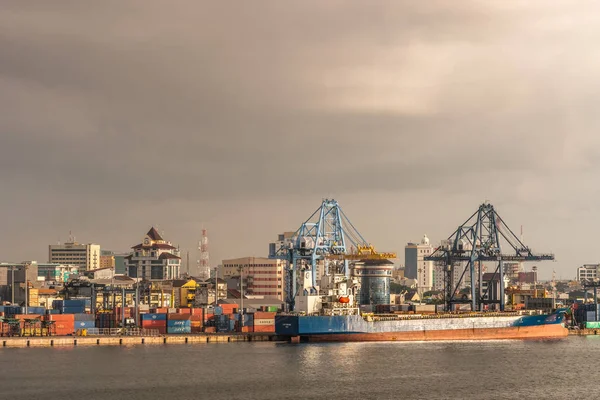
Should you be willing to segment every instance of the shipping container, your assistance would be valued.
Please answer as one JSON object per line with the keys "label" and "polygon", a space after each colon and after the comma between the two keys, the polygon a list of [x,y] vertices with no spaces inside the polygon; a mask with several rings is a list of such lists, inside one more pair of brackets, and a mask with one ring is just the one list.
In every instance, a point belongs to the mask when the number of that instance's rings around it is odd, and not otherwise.
{"label": "shipping container", "polygon": [[191,326],[191,321],[189,320],[168,320],[167,323],[167,327],[186,326]]}
{"label": "shipping container", "polygon": [[167,320],[171,321],[172,320],[190,320],[191,318],[191,314],[168,314],[167,316]]}
{"label": "shipping container", "polygon": [[75,330],[80,329],[86,329],[95,328],[95,321],[91,320],[75,320],[74,325]]}
{"label": "shipping container", "polygon": [[275,331],[275,325],[260,325],[258,326],[256,325],[252,328],[254,328],[254,332],[265,333],[274,333]]}
{"label": "shipping container", "polygon": [[[167,333],[170,334],[182,334],[191,333],[191,326],[187,325],[189,326],[167,326]],[[180,322],[182,321],[177,321]]]}
{"label": "shipping container", "polygon": [[74,320],[77,321],[94,321],[95,319],[95,315],[93,314],[88,314],[84,313],[82,314],[74,314]]}
{"label": "shipping container", "polygon": [[203,309],[201,308],[194,308],[190,309],[192,314],[198,314],[202,315],[203,313]]}
{"label": "shipping container", "polygon": [[191,314],[191,309],[189,308],[178,308],[177,311],[178,314]]}
{"label": "shipping container", "polygon": [[216,328],[214,327],[205,327],[204,330],[204,332],[209,333],[214,333],[216,332]]}
{"label": "shipping container", "polygon": [[257,319],[274,319],[276,314],[275,312],[270,312],[258,311],[254,313],[254,318]]}
{"label": "shipping container", "polygon": [[237,308],[238,308],[237,304],[222,304],[219,306],[222,310],[222,313],[225,314],[233,314],[237,312]]}
{"label": "shipping container", "polygon": [[219,306],[215,306],[217,307],[214,307],[214,315],[222,315],[223,313],[223,308]]}
{"label": "shipping container", "polygon": [[142,320],[161,320],[166,321],[167,317],[167,314],[165,313],[149,313],[147,314],[139,314],[142,316]]}
{"label": "shipping container", "polygon": [[256,319],[255,317],[253,326],[274,326],[275,324],[275,319]]}

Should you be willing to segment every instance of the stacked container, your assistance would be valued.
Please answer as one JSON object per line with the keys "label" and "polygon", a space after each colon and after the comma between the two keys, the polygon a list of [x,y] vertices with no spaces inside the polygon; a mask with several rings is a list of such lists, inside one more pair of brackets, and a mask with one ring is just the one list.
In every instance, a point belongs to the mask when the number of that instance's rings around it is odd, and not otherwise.
{"label": "stacked container", "polygon": [[159,333],[163,334],[167,333],[167,314],[157,313],[150,313],[146,314],[141,314],[140,316],[141,318],[142,328],[147,329],[158,329]]}
{"label": "stacked container", "polygon": [[275,318],[276,312],[255,312],[254,315],[254,322],[253,326],[254,328],[254,332],[270,333],[275,332]]}
{"label": "stacked container", "polygon": [[55,321],[54,325],[55,327],[55,331],[56,335],[71,335],[75,332],[74,325],[75,325],[74,314],[50,314],[45,317],[45,320],[50,321]]}
{"label": "stacked container", "polygon": [[83,314],[79,313],[81,314],[74,314],[74,327],[76,332],[79,329],[87,329],[94,328],[95,326],[95,316],[92,314]]}
{"label": "stacked container", "polygon": [[60,310],[60,314],[81,314],[85,313],[85,300],[55,300],[52,305],[54,310]]}
{"label": "stacked container", "polygon": [[117,321],[114,314],[104,313],[99,313],[97,314],[96,315],[96,327],[99,328],[114,328],[118,327]]}
{"label": "stacked container", "polygon": [[174,313],[168,314],[167,319],[167,333],[172,334],[191,333],[191,314],[183,314]]}
{"label": "stacked container", "polygon": [[190,314],[191,333],[198,333],[202,332],[203,324],[203,318],[202,309],[192,309],[192,314]]}

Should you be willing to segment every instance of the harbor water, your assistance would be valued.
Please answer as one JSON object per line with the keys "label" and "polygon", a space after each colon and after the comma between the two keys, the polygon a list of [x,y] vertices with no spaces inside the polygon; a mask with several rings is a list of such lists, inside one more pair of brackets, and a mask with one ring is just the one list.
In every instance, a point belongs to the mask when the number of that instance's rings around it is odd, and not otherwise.
{"label": "harbor water", "polygon": [[82,400],[106,399],[117,400],[180,399],[336,399],[535,399],[595,398],[600,390],[593,373],[600,367],[600,336],[572,337],[549,341],[502,341],[454,342],[285,344],[272,342],[175,345],[0,349],[0,386],[4,399]]}

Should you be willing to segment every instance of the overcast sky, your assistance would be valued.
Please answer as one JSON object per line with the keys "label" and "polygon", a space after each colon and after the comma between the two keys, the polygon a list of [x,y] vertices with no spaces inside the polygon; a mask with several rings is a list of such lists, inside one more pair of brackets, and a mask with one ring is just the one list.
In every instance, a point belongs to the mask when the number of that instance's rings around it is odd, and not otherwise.
{"label": "overcast sky", "polygon": [[516,232],[523,224],[525,242],[537,251],[554,251],[557,261],[539,265],[542,277],[574,277],[578,264],[600,262],[598,251],[600,147],[600,6],[595,2],[548,1],[516,2],[286,1],[220,2],[186,1],[0,1],[0,21],[0,261],[47,260],[47,244],[66,240],[71,229],[79,242],[94,242],[121,252],[138,243],[153,224],[195,261],[202,226],[208,228],[212,262],[245,255],[266,256],[269,242],[281,231],[294,230],[318,207],[323,197],[335,197],[363,236],[382,251],[397,251],[403,263],[405,244],[427,234],[435,244],[452,233],[482,202],[488,199]]}

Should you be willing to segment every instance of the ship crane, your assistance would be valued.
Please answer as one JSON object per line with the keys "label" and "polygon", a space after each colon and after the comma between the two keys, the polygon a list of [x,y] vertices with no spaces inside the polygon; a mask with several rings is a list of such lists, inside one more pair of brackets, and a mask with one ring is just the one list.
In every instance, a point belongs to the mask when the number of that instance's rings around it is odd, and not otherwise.
{"label": "ship crane", "polygon": [[[433,261],[439,265],[443,265],[445,273],[445,297],[447,308],[451,311],[452,304],[463,302],[457,297],[468,272],[470,279],[471,306],[473,310],[483,310],[484,304],[493,303],[499,303],[501,311],[504,311],[505,304],[504,287],[504,262],[520,262],[554,260],[554,255],[549,253],[543,254],[534,254],[529,247],[524,245],[521,239],[516,236],[495,210],[493,206],[486,202],[479,207],[447,240],[442,241],[441,245],[435,249],[431,255],[425,257],[425,261]],[[491,281],[499,281],[499,300],[488,300],[491,284],[482,292],[482,261],[497,264]],[[464,265],[467,264],[456,282],[454,278],[455,269]]]}
{"label": "ship crane", "polygon": [[286,272],[286,302],[290,311],[294,309],[295,299],[299,292],[298,278],[302,276],[307,284],[303,285],[304,294],[313,295],[318,295],[317,284],[317,273],[319,265],[323,266],[326,274],[332,273],[342,275],[348,278],[350,274],[349,261],[368,259],[382,259],[397,258],[395,253],[379,253],[356,229],[344,213],[336,200],[330,199],[324,199],[319,207],[300,227],[286,243],[278,248],[272,248],[268,258],[282,259],[287,261]]}

